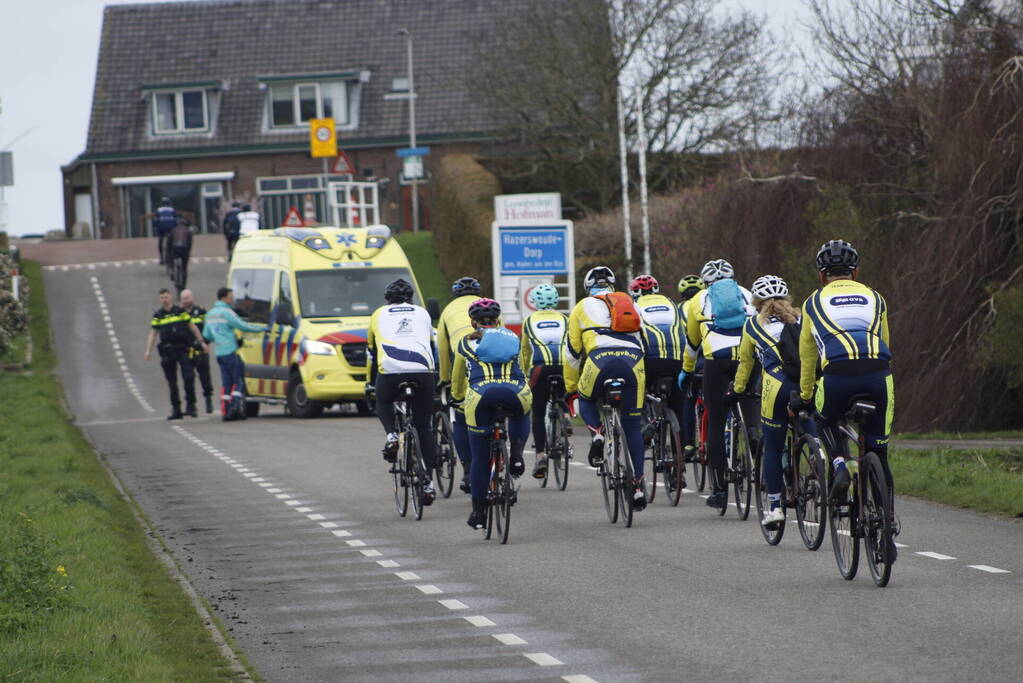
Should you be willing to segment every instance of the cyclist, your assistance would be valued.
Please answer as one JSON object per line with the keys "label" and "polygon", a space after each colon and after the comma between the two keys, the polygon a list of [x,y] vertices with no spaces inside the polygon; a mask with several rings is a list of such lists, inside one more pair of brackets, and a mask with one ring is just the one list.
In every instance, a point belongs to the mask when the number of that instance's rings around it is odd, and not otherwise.
{"label": "cyclist", "polygon": [[190,258],[190,254],[193,243],[193,234],[191,226],[184,222],[179,222],[168,234],[165,239],[169,241],[170,247],[169,252],[171,259],[180,258],[182,262],[181,284],[183,289],[187,279],[187,272]]}
{"label": "cyclist", "polygon": [[501,307],[497,301],[484,298],[475,300],[468,309],[473,331],[461,338],[454,361],[451,388],[453,397],[462,403],[467,424],[472,455],[471,476],[472,513],[467,522],[472,528],[481,528],[485,521],[486,492],[489,474],[490,440],[495,411],[499,405],[512,412],[508,424],[510,444],[510,473],[515,477],[521,476],[525,469],[523,453],[529,432],[530,391],[519,363],[520,346],[518,337],[500,324]]}
{"label": "cyclist", "polygon": [[[740,396],[746,392],[755,361],[759,361],[762,367],[761,416],[763,447],[763,465],[770,505],[761,522],[766,527],[775,528],[786,520],[781,504],[783,451],[788,421],[788,405],[790,394],[799,388],[799,332],[800,314],[791,304],[787,283],[778,276],[764,275],[752,284],[753,303],[758,315],[747,319],[739,348],[739,365],[729,399]],[[804,428],[807,433],[817,435],[813,419],[806,421]]]}
{"label": "cyclist", "polygon": [[655,385],[660,377],[672,378],[672,390],[667,405],[679,416],[683,412],[683,393],[674,381],[682,369],[682,360],[686,343],[684,327],[677,307],[668,297],[660,294],[658,281],[650,275],[640,275],[631,281],[629,289],[643,322],[642,330],[645,350],[644,365],[648,388]]}
{"label": "cyclist", "polygon": [[225,215],[223,221],[223,230],[225,237],[229,261],[235,245],[240,236],[240,222],[238,217],[241,212],[241,207],[239,202],[236,201],[231,203],[231,208]]}
{"label": "cyclist", "polygon": [[[699,275],[691,274],[683,276],[679,281],[678,288],[681,299],[678,308],[682,322],[685,345],[684,353],[688,356],[692,356],[695,360],[694,370],[702,373],[703,359],[698,350],[688,343],[688,338],[685,333],[688,309],[687,302],[707,286]],[[685,447],[687,463],[692,460],[696,438],[695,409],[696,398],[699,388],[691,381],[687,381],[684,386],[680,387],[683,397],[683,408],[680,417],[681,439]]]}
{"label": "cyclist", "polygon": [[418,434],[421,453],[426,472],[423,490],[423,505],[431,505],[436,495],[430,478],[435,466],[435,447],[432,430],[434,375],[435,366],[432,321],[426,309],[412,303],[414,290],[410,283],[401,278],[387,285],[384,294],[386,304],[375,310],[371,317],[367,335],[367,346],[370,356],[369,387],[373,387],[376,395],[376,412],[386,432],[386,441],[383,451],[385,462],[396,463],[399,441],[392,405],[399,396],[399,386],[405,382],[413,382],[417,385],[409,409]]}
{"label": "cyclist", "polygon": [[[201,385],[205,401],[206,414],[210,414],[213,410],[212,397],[213,391],[210,368],[209,356],[208,352],[204,352],[198,344],[193,344],[189,351],[189,355]],[[195,303],[193,292],[188,289],[183,289],[180,295],[180,305],[190,316],[200,333],[204,331],[204,323],[207,310]]]}
{"label": "cyclist", "polygon": [[533,288],[529,294],[529,301],[537,309],[522,322],[520,364],[524,372],[528,370],[528,381],[533,394],[532,413],[532,431],[536,456],[532,476],[541,480],[546,476],[548,465],[546,453],[546,408],[549,397],[551,376],[563,376],[564,351],[566,342],[568,319],[566,315],[553,309],[559,304],[560,294],[553,285],[544,283]]}
{"label": "cyclist", "polygon": [[154,344],[159,340],[157,347],[165,377],[169,387],[172,412],[167,419],[172,420],[182,419],[180,396],[176,377],[180,368],[186,401],[185,414],[197,418],[194,389],[194,369],[188,352],[193,341],[198,343],[203,350],[208,352],[208,347],[198,329],[192,322],[189,313],[175,304],[169,291],[165,288],[158,292],[160,306],[153,315],[144,353],[144,360],[149,361]]}
{"label": "cyclist", "polygon": [[[472,322],[468,313],[469,306],[481,296],[481,286],[478,280],[472,277],[467,276],[457,279],[452,286],[452,300],[443,311],[437,325],[437,338],[439,377],[442,393],[451,383],[452,368],[456,351],[462,338],[473,331]],[[464,414],[460,407],[456,407],[453,426],[453,438],[456,452],[463,467],[463,477],[459,488],[465,493],[469,493],[470,485],[469,479],[471,456],[467,427]]]}
{"label": "cyclist", "polygon": [[178,226],[178,213],[173,206],[170,197],[162,197],[160,201],[160,205],[155,211],[152,218],[152,224],[153,230],[158,239],[158,243],[159,261],[162,266],[165,262],[165,244],[167,237],[173,229]]}
{"label": "cyclist", "polygon": [[599,404],[605,393],[604,381],[618,377],[625,381],[621,422],[634,470],[634,510],[642,510],[647,505],[643,485],[644,448],[641,421],[645,385],[643,340],[640,332],[622,332],[612,329],[614,322],[614,307],[601,297],[614,293],[615,275],[607,266],[597,266],[586,273],[583,284],[588,295],[576,304],[569,317],[566,387],[570,395],[578,391],[581,414],[591,434],[591,442],[588,458],[590,466],[597,467],[604,461],[604,436],[600,419]]}
{"label": "cyclist", "polygon": [[[707,506],[722,509],[727,505],[725,471],[725,427],[729,407],[725,399],[726,392],[735,375],[738,365],[738,348],[746,318],[754,312],[750,304],[752,297],[751,292],[735,283],[733,266],[722,258],[706,263],[700,274],[709,287],[691,298],[687,304],[687,334],[690,345],[701,350],[704,358],[702,393],[708,421],[707,448],[712,471],[713,491],[706,501]],[[750,398],[739,400],[747,425],[752,425],[755,418],[755,404]],[[679,383],[685,381],[695,368],[697,358],[686,355]]]}
{"label": "cyclist", "polygon": [[888,444],[894,410],[894,394],[886,301],[878,292],[857,281],[860,254],[848,241],[832,240],[820,246],[816,259],[822,285],[805,300],[800,339],[801,374],[799,395],[791,397],[790,408],[795,413],[812,408],[818,359],[823,375],[817,386],[815,406],[820,418],[824,446],[836,469],[830,494],[833,503],[843,504],[851,481],[846,462],[849,453],[840,452],[837,423],[844,415],[854,397],[868,396],[877,409],[864,434],[866,448],[879,456],[894,504],[893,481],[887,458]]}
{"label": "cyclist", "polygon": [[250,204],[245,204],[237,217],[239,224],[239,235],[242,236],[256,233],[264,228],[263,218],[259,212],[254,210]]}
{"label": "cyclist", "polygon": [[266,325],[244,322],[235,311],[233,289],[226,287],[220,287],[217,292],[217,302],[205,315],[203,337],[213,342],[214,350],[220,371],[223,388],[222,395],[222,417],[226,421],[245,416],[244,412],[234,409],[244,396],[244,365],[241,358],[237,353],[239,346],[236,331],[265,332],[271,329]]}

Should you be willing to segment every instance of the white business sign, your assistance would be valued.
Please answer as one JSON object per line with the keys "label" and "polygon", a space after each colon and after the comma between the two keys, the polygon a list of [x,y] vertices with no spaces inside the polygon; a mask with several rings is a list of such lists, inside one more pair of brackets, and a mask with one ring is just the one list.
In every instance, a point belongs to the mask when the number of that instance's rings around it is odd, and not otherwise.
{"label": "white business sign", "polygon": [[561,221],[562,213],[560,193],[535,193],[531,194],[499,195],[494,197],[495,207],[495,221],[503,225],[542,225],[547,224],[551,221]]}

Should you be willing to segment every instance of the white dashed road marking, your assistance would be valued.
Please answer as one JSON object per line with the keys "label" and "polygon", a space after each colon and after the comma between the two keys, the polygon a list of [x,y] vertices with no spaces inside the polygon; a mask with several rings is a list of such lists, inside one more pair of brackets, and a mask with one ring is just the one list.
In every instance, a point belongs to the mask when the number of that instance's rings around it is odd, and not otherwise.
{"label": "white dashed road marking", "polygon": [[514,634],[508,633],[502,633],[500,634],[492,634],[492,637],[505,645],[522,645],[527,644],[527,641]]}
{"label": "white dashed road marking", "polygon": [[495,622],[484,616],[467,616],[463,618],[467,621],[474,626],[479,627],[483,627],[496,626]]}
{"label": "white dashed road marking", "polygon": [[938,560],[952,560],[956,559],[955,557],[935,552],[927,551],[919,551],[915,554]]}
{"label": "white dashed road marking", "polygon": [[968,567],[982,571],[995,574],[1006,574],[1011,573],[1010,571],[986,565],[968,565]]}
{"label": "white dashed road marking", "polygon": [[562,665],[564,663],[547,653],[541,652],[539,653],[526,653],[524,656],[540,666],[557,666]]}
{"label": "white dashed road marking", "polygon": [[424,594],[441,594],[445,592],[436,586],[427,584],[425,585],[422,584],[414,586]]}
{"label": "white dashed road marking", "polygon": [[120,343],[110,319],[109,311],[96,276],[91,276],[90,281],[93,288],[100,311],[105,323],[111,346],[114,350],[123,379],[130,392],[142,408],[151,413],[156,412],[140,392],[132,375],[127,366],[123,361],[123,355],[120,349]]}
{"label": "white dashed road marking", "polygon": [[468,606],[459,600],[455,599],[444,599],[438,601],[438,603],[450,610],[457,610],[468,609]]}
{"label": "white dashed road marking", "polygon": [[594,679],[585,675],[568,675],[561,678],[568,683],[599,683]]}

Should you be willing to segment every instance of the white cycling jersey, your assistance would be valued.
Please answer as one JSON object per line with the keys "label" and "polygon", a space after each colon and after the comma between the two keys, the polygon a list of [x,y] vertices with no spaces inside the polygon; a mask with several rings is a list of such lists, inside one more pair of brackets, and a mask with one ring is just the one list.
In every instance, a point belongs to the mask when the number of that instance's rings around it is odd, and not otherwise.
{"label": "white cycling jersey", "polygon": [[375,358],[380,374],[432,372],[435,367],[433,348],[433,327],[429,313],[422,307],[409,303],[382,306],[373,313],[367,336],[367,350]]}

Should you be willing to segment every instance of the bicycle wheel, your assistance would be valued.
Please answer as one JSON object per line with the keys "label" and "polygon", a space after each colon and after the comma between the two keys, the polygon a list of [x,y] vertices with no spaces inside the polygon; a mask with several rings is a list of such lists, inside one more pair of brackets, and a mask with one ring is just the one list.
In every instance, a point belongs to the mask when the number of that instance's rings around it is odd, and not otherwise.
{"label": "bicycle wheel", "polygon": [[437,490],[444,498],[448,498],[452,494],[455,471],[455,462],[454,447],[451,424],[447,414],[447,409],[443,409],[434,414],[434,438],[436,446],[435,463]]}
{"label": "bicycle wheel", "polygon": [[424,511],[423,496],[424,477],[425,473],[417,433],[414,427],[410,424],[404,435],[405,444],[404,453],[405,458],[404,465],[406,476],[407,486],[410,492],[413,515],[416,520],[421,520]]}
{"label": "bicycle wheel", "polygon": [[558,489],[563,491],[567,488],[571,450],[565,426],[565,420],[559,409],[553,408],[551,412],[551,428],[548,434],[548,469],[553,468]]}
{"label": "bicycle wheel", "polygon": [[731,459],[732,481],[736,507],[740,520],[748,519],[751,506],[752,488],[751,483],[753,464],[752,444],[749,430],[742,416],[741,410],[736,404],[731,411],[732,429],[730,444],[732,455]]}
{"label": "bicycle wheel", "polygon": [[[501,479],[501,506],[498,508],[501,515],[498,520],[498,525],[500,540],[501,544],[507,544],[509,536],[511,513],[512,508],[516,498],[516,493],[514,479],[505,472]],[[503,456],[505,462],[508,462],[507,446],[507,442],[502,442],[504,451]]]}
{"label": "bicycle wheel", "polygon": [[890,580],[892,568],[891,559],[893,524],[892,502],[880,459],[875,453],[867,453],[863,459],[861,470],[861,486],[863,498],[864,535],[864,547],[871,576],[878,587],[885,587]]}
{"label": "bicycle wheel", "polygon": [[175,257],[175,269],[173,281],[179,295],[182,290],[186,288],[186,276],[187,278],[186,262],[184,257]]}
{"label": "bicycle wheel", "polygon": [[628,451],[623,429],[621,425],[619,412],[615,409],[614,416],[614,427],[616,434],[615,442],[617,446],[615,454],[615,477],[620,509],[620,519],[626,528],[631,528],[633,521],[633,486],[634,478],[631,455]]}
{"label": "bicycle wheel", "polygon": [[605,419],[603,423],[605,438],[603,461],[596,474],[600,480],[605,509],[609,521],[613,524],[617,522],[619,511],[619,502],[614,480],[613,467],[616,435],[608,424],[609,420]]}
{"label": "bicycle wheel", "polygon": [[492,505],[494,524],[497,534],[502,544],[507,542],[509,524],[510,520],[511,492],[512,482],[506,467],[509,461],[507,441],[502,439],[496,447],[495,464],[494,495]]}
{"label": "bicycle wheel", "polygon": [[547,469],[544,473],[543,477],[535,479],[540,488],[546,488],[550,477],[550,469],[553,465],[552,448],[552,426],[549,405],[544,420],[544,430],[547,442],[547,448],[546,455],[548,459],[548,465]]}
{"label": "bicycle wheel", "polygon": [[790,465],[794,468],[795,489],[792,494],[801,537],[806,548],[813,551],[817,550],[823,542],[827,524],[827,492],[824,455],[817,439],[810,435],[803,434],[792,451],[794,456]]}
{"label": "bicycle wheel", "polygon": [[496,446],[492,442],[491,449],[491,468],[487,494],[485,503],[487,508],[485,534],[487,540],[491,539],[494,529],[496,514],[496,501],[499,485],[499,477],[497,456],[495,450]]}
{"label": "bicycle wheel", "polygon": [[[391,471],[393,479],[394,495],[397,512],[402,517],[406,516],[409,503],[409,493],[404,470],[404,466],[406,459],[404,451],[405,445],[404,440],[399,440],[399,451],[397,454],[396,461],[391,466]],[[403,426],[399,422],[399,427]]]}
{"label": "bicycle wheel", "polygon": [[701,403],[696,405],[695,412],[695,418],[696,440],[692,463],[693,474],[699,493],[705,490],[707,476],[707,435],[708,427],[706,415]]}
{"label": "bicycle wheel", "polygon": [[644,469],[645,473],[644,490],[648,504],[653,502],[657,492],[658,468],[662,466],[662,459],[663,445],[660,441],[659,419],[651,402],[648,402],[644,410],[644,422],[643,429],[647,434],[644,439]]}
{"label": "bicycle wheel", "polygon": [[680,437],[673,424],[672,415],[669,408],[666,412],[666,418],[661,425],[660,429],[661,433],[660,439],[664,445],[664,479],[666,498],[670,505],[677,506],[680,500],[682,491],[685,485],[685,466],[683,450],[681,446]]}
{"label": "bicycle wheel", "polygon": [[[852,580],[857,572],[859,557],[859,542],[855,518],[858,505],[856,493],[853,500],[843,505],[835,505],[828,503],[830,530],[833,550],[840,573],[845,580]],[[829,481],[833,481],[833,467],[829,466]],[[859,488],[854,477],[855,489]]]}
{"label": "bicycle wheel", "polygon": [[[785,529],[785,521],[775,528],[768,529],[762,522],[765,513],[771,509],[767,484],[763,466],[764,453],[761,447],[755,457],[753,469],[753,479],[758,520],[758,524],[766,542],[772,546],[778,545],[783,537]],[[781,509],[785,512],[784,504]]]}

